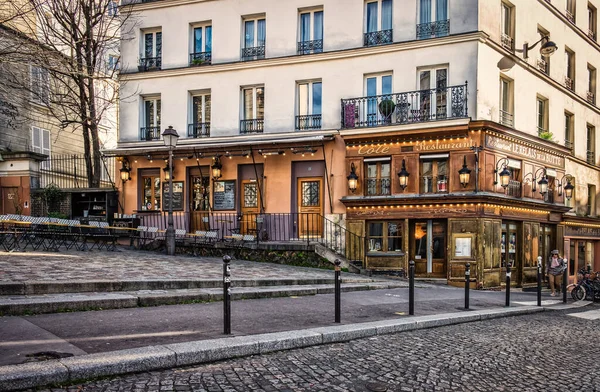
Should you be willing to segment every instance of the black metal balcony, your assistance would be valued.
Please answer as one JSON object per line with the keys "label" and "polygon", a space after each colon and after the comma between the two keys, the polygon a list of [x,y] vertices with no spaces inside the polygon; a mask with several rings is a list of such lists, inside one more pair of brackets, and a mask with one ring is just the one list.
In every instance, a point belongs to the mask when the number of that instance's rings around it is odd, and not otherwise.
{"label": "black metal balcony", "polygon": [[569,140],[565,140],[564,144],[566,148],[572,151],[574,147],[574,145],[573,141]]}
{"label": "black metal balcony", "polygon": [[513,119],[513,114],[503,110],[500,110],[500,122],[501,124],[509,127],[513,127],[514,124]]}
{"label": "black metal balcony", "polygon": [[450,24],[450,20],[444,20],[442,21],[437,21],[428,23],[418,24],[416,27],[416,31],[417,39],[426,39],[430,38],[441,37],[449,35]]}
{"label": "black metal balcony", "polygon": [[385,30],[364,33],[364,46],[375,46],[392,43],[393,41],[393,29]]}
{"label": "black metal balcony", "polygon": [[208,65],[212,64],[211,63],[212,58],[212,54],[209,50],[209,52],[202,52],[190,53],[190,57],[189,64],[193,66]]}
{"label": "black metal balcony", "polygon": [[193,138],[197,138],[210,137],[210,122],[207,122],[203,123],[197,123],[189,124],[188,127],[188,132],[187,136]]}
{"label": "black metal balcony", "polygon": [[322,53],[323,49],[323,41],[322,39],[320,40],[304,41],[298,42],[297,48],[297,52],[300,56],[301,55],[316,53]]}
{"label": "black metal balcony", "polygon": [[593,165],[595,165],[596,164],[595,159],[596,161],[595,155],[595,151],[593,151],[587,150],[586,157],[587,163]]}
{"label": "black metal balcony", "polygon": [[391,178],[383,178],[379,179],[373,178],[367,178],[365,181],[365,188],[367,196],[378,196],[391,195]]}
{"label": "black metal balcony", "polygon": [[262,46],[242,48],[241,51],[241,60],[244,61],[249,61],[253,60],[264,59],[265,57],[265,47],[264,45]]}
{"label": "black metal balcony", "polygon": [[512,37],[506,34],[502,33],[501,36],[501,40],[502,46],[506,49],[510,51],[514,51],[514,41]]}
{"label": "black metal balcony", "polygon": [[139,61],[138,69],[141,73],[142,72],[153,70],[160,70],[161,68],[162,58],[160,57],[148,57],[146,58],[141,58]]}
{"label": "black metal balcony", "polygon": [[156,140],[160,140],[161,136],[161,130],[160,126],[156,126],[154,127],[144,127],[140,128],[140,136],[141,140],[149,141]]}
{"label": "black metal balcony", "polygon": [[388,126],[394,124],[408,124],[468,117],[467,96],[467,82],[463,85],[442,88],[398,93],[387,95],[354,98],[341,100],[342,112],[341,127],[345,129],[356,128],[364,128],[380,126]]}
{"label": "black metal balcony", "polygon": [[546,60],[542,59],[538,59],[537,62],[537,67],[539,70],[547,75],[549,74],[549,64]]}
{"label": "black metal balcony", "polygon": [[588,102],[595,105],[595,94],[593,92],[589,91],[587,91],[586,98]]}
{"label": "black metal balcony", "polygon": [[296,116],[296,130],[316,130],[321,129],[321,114],[316,115],[304,115]]}
{"label": "black metal balcony", "polygon": [[240,134],[263,133],[264,129],[264,119],[247,119],[240,121]]}

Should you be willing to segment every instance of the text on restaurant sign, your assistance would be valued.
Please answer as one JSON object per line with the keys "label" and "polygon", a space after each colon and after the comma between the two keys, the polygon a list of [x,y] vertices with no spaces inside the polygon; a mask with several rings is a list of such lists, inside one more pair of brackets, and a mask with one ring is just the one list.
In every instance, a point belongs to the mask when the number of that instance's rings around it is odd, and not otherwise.
{"label": "text on restaurant sign", "polygon": [[[447,140],[442,140],[413,142],[407,146],[413,146],[413,151],[419,152],[428,151],[441,151],[448,150],[467,149],[474,145],[473,141],[470,139],[465,139]],[[356,154],[360,156],[364,156],[384,154],[396,154],[401,152],[401,145],[391,145],[362,145],[358,147]]]}
{"label": "text on restaurant sign", "polygon": [[556,155],[552,154],[527,146],[510,141],[487,134],[485,140],[486,147],[517,155],[534,160],[538,162],[546,163],[555,166],[564,167],[564,158]]}

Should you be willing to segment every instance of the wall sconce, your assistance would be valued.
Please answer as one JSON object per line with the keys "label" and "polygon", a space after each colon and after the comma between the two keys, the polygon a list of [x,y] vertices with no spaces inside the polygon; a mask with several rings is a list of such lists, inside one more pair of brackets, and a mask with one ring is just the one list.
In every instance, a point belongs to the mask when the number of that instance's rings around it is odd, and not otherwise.
{"label": "wall sconce", "polygon": [[222,172],[221,174],[222,169],[222,165],[218,156],[217,155],[214,159],[213,165],[211,167],[212,174],[213,180],[217,180],[222,177]]}
{"label": "wall sconce", "polygon": [[467,166],[466,160],[466,156],[464,156],[463,159],[463,167],[458,171],[459,175],[460,184],[465,188],[467,187],[470,181],[470,177],[471,171]]}
{"label": "wall sconce", "polygon": [[402,162],[402,166],[401,169],[397,174],[398,176],[401,189],[403,190],[407,187],[408,183],[408,178],[410,174],[406,169],[405,165],[405,161],[403,158]]}
{"label": "wall sconce", "polygon": [[[575,179],[572,175],[568,174],[565,174],[561,179],[558,184],[558,195],[561,196],[563,195],[563,187],[564,189],[564,195],[567,200],[571,199],[573,195],[574,186],[572,183]],[[562,184],[566,177],[566,183],[564,186],[564,188]]]}
{"label": "wall sconce", "polygon": [[355,166],[353,162],[351,165],[351,171],[349,175],[347,177],[349,190],[353,193],[356,191],[358,183],[359,178],[355,172]]}
{"label": "wall sconce", "polygon": [[[511,175],[511,172],[507,168],[508,162],[509,162],[507,158],[502,158],[497,162],[495,172],[494,170],[495,176],[494,185],[498,185],[498,178],[500,178],[500,185],[505,189],[508,187]],[[500,165],[503,165],[503,169],[499,172]]]}
{"label": "wall sconce", "polygon": [[128,181],[131,180],[131,175],[130,173],[132,169],[130,163],[126,157],[124,157],[121,162],[123,167],[119,170],[120,172],[121,179],[123,183]]}
{"label": "wall sconce", "polygon": [[[164,168],[163,169],[164,173],[164,177],[165,181],[169,181],[170,179],[171,173],[168,161],[167,162]],[[175,178],[174,175],[174,167],[172,172],[173,174],[173,179]]]}
{"label": "wall sconce", "polygon": [[[537,191],[537,185],[539,185],[539,192],[542,196],[546,194],[548,191],[548,185],[549,183],[546,174],[546,169],[544,168],[540,168],[535,173],[528,173],[525,177],[530,174],[532,175],[532,191],[535,192]],[[542,173],[540,180],[538,182],[538,175],[541,171]]]}

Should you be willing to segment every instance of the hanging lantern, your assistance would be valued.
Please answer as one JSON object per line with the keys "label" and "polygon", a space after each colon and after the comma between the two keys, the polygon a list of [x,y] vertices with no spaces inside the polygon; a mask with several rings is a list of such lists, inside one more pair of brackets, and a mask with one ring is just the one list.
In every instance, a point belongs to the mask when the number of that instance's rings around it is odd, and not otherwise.
{"label": "hanging lantern", "polygon": [[359,178],[355,172],[355,166],[353,162],[351,165],[351,171],[349,175],[347,177],[349,190],[353,193],[356,191],[358,183]]}
{"label": "hanging lantern", "polygon": [[542,196],[546,194],[548,191],[548,186],[549,182],[545,174],[544,174],[540,180],[538,182],[539,188],[539,192]]}
{"label": "hanging lantern", "polygon": [[173,179],[175,178],[174,175],[174,170],[171,172],[168,162],[165,167],[163,169],[164,173],[164,177],[165,181],[169,181],[171,177],[171,173],[173,173]]}
{"label": "hanging lantern", "polygon": [[403,158],[402,162],[402,166],[401,169],[397,174],[399,179],[399,183],[402,190],[403,190],[407,187],[408,183],[408,178],[410,174],[406,169],[405,165],[405,161]]}
{"label": "hanging lantern", "polygon": [[213,165],[211,167],[212,174],[213,180],[217,180],[222,177],[222,165],[219,159],[219,157],[215,157]]}
{"label": "hanging lantern", "polygon": [[470,177],[471,171],[467,166],[466,160],[466,156],[464,156],[464,159],[463,166],[459,171],[459,176],[460,184],[465,188],[467,187],[470,181]]}
{"label": "hanging lantern", "polygon": [[122,163],[122,167],[120,170],[119,169],[122,182],[126,182],[130,180],[131,180],[131,174],[130,176],[131,168],[129,167],[129,163],[127,159],[128,158],[123,158]]}
{"label": "hanging lantern", "polygon": [[567,180],[567,184],[564,187],[564,194],[566,199],[569,200],[571,199],[573,195],[573,191],[575,187],[572,184],[570,180]]}

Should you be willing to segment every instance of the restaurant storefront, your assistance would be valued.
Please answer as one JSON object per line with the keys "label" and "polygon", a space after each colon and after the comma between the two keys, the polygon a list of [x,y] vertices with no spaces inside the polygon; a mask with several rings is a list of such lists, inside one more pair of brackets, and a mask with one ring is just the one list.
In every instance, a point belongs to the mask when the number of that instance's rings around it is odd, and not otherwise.
{"label": "restaurant storefront", "polygon": [[560,252],[568,262],[568,275],[569,283],[576,282],[578,270],[590,268],[594,271],[600,271],[600,224],[596,223],[591,219],[571,217],[567,216],[562,223],[564,232],[563,245],[564,252]]}
{"label": "restaurant storefront", "polygon": [[358,177],[356,189],[342,200],[347,208],[347,226],[349,230],[365,237],[365,267],[372,270],[407,270],[409,260],[414,260],[416,276],[447,279],[449,284],[464,284],[465,263],[470,262],[474,287],[495,287],[503,284],[507,266],[512,270],[512,282],[519,287],[536,283],[537,255],[545,257],[556,246],[558,225],[564,211],[561,179],[564,175],[564,152],[550,147],[514,130],[497,129],[493,123],[477,122],[460,127],[432,129],[426,135],[407,132],[365,136],[343,135],[346,143],[346,171]]}

